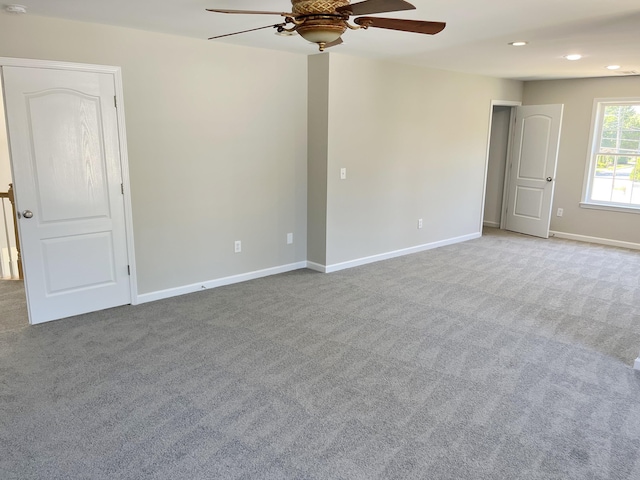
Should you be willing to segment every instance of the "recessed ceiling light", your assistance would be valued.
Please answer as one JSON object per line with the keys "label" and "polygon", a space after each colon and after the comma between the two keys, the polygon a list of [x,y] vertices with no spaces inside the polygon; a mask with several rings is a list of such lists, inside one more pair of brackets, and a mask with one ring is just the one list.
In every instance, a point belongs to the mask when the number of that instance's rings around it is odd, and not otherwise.
{"label": "recessed ceiling light", "polygon": [[14,4],[9,4],[4,7],[5,11],[9,13],[16,14],[26,14],[27,10],[26,6],[22,5]]}
{"label": "recessed ceiling light", "polygon": [[607,69],[612,70],[617,70],[621,68],[621,66],[619,65],[610,65],[606,67]]}
{"label": "recessed ceiling light", "polygon": [[519,46],[524,46],[528,44],[528,42],[526,41],[516,41],[514,42],[510,42],[509,45],[518,47]]}
{"label": "recessed ceiling light", "polygon": [[564,56],[565,59],[573,61],[578,60],[582,58],[582,55],[578,54],[570,54]]}

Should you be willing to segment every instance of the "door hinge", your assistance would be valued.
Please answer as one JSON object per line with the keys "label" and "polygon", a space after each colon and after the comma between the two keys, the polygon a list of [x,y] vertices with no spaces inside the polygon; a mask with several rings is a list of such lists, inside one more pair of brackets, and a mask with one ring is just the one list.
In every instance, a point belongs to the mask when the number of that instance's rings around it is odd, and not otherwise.
{"label": "door hinge", "polygon": [[129,277],[131,274],[130,265],[127,265],[127,269]]}
{"label": "door hinge", "polygon": [[122,182],[121,184],[121,192],[123,196],[124,194],[124,187]]}
{"label": "door hinge", "polygon": [[117,108],[117,99],[115,95],[114,94],[113,100],[114,98],[114,107]]}

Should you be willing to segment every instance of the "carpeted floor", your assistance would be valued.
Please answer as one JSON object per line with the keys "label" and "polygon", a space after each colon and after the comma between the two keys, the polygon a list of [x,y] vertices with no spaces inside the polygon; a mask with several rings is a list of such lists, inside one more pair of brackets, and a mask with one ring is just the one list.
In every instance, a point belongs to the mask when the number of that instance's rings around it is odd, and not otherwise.
{"label": "carpeted floor", "polygon": [[24,284],[22,280],[0,280],[0,332],[18,329],[28,326],[28,318],[26,302],[26,296],[24,288]]}
{"label": "carpeted floor", "polygon": [[117,308],[42,325],[0,333],[0,479],[482,479],[598,480],[640,479],[640,374],[630,368],[640,349],[640,252],[554,239],[544,240],[492,230],[481,239],[326,275],[304,270],[138,306]]}

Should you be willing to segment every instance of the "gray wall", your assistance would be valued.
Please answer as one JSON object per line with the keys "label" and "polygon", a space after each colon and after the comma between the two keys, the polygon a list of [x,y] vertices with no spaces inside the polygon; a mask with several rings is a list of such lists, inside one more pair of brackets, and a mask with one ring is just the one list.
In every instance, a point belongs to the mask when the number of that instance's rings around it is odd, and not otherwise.
{"label": "gray wall", "polygon": [[[520,101],[522,90],[522,82],[427,69],[330,53],[329,120],[327,179],[327,264],[331,265],[459,237],[480,232],[489,123],[492,99]],[[340,180],[339,168],[347,168],[347,180]],[[416,228],[419,217],[424,221],[423,229]]]}
{"label": "gray wall", "polygon": [[[305,56],[272,51],[231,46],[220,43],[115,27],[30,16],[0,15],[0,56],[43,59],[122,66],[123,75],[139,293],[167,289],[306,260],[307,60]],[[233,254],[234,240],[243,240],[243,253]],[[286,235],[294,232],[294,245],[286,245]]]}
{"label": "gray wall", "polygon": [[[558,163],[555,192],[552,211],[551,230],[566,233],[636,243],[640,243],[640,214],[586,209],[579,206],[582,196],[583,184],[585,171],[588,167],[589,143],[594,98],[621,97],[640,97],[640,78],[636,76],[625,77],[526,82],[524,86],[523,104],[565,104]],[[564,209],[564,217],[557,217],[555,213],[559,207]]]}
{"label": "gray wall", "polygon": [[327,177],[329,93],[329,54],[325,55],[313,55],[308,57],[308,156],[308,244],[307,253],[309,261],[322,265],[326,265]]}

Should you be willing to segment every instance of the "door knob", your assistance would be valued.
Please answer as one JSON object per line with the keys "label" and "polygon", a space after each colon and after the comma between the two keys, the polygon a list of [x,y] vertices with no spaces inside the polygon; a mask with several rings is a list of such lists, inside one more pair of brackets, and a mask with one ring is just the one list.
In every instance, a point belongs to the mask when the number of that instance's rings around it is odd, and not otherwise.
{"label": "door knob", "polygon": [[551,182],[552,181],[552,177],[547,177],[546,180],[547,182]]}
{"label": "door knob", "polygon": [[33,216],[33,212],[29,210],[26,210],[22,212],[22,216],[27,219],[32,218]]}

